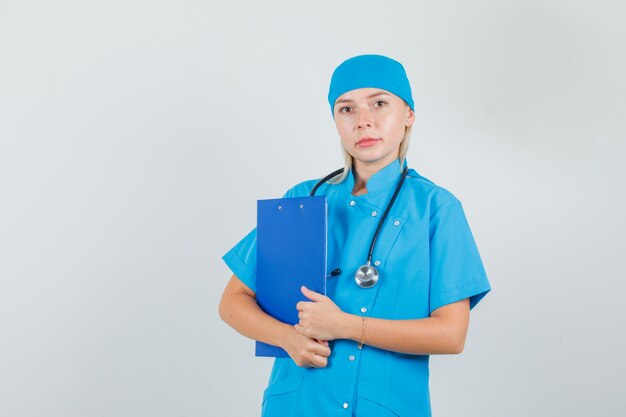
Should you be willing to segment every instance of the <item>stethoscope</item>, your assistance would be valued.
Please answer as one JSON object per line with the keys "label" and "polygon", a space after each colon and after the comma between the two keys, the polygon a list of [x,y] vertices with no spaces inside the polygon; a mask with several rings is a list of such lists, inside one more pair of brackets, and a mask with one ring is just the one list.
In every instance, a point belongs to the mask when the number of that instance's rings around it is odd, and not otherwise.
{"label": "stethoscope", "polygon": [[[359,267],[355,274],[355,280],[358,286],[362,288],[370,288],[376,284],[380,276],[378,271],[371,263],[376,242],[383,225],[388,214],[392,207],[406,177],[408,173],[408,166],[402,171],[402,175],[395,189],[394,193],[383,214],[379,222],[371,243],[368,254],[367,263]],[[335,171],[323,178],[315,185],[310,193],[310,196],[314,196],[316,191],[319,187],[330,179],[342,173],[344,169],[342,168]],[[339,274],[340,270],[336,269],[330,274],[334,276]]]}

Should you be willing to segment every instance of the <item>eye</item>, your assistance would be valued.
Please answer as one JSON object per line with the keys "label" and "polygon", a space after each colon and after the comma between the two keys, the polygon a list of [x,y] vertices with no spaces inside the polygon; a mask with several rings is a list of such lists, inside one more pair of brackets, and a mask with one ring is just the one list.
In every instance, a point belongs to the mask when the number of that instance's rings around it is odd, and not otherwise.
{"label": "eye", "polygon": [[351,111],[353,109],[349,106],[343,106],[345,107],[341,107],[339,110],[340,113],[347,113]]}
{"label": "eye", "polygon": [[375,102],[374,107],[383,107],[387,104],[386,102],[382,100],[379,100]]}

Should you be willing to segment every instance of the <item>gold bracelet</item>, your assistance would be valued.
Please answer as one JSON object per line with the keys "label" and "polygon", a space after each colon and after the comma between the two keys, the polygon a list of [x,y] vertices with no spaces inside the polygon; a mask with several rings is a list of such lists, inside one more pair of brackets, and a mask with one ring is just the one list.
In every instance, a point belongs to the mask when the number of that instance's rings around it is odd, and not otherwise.
{"label": "gold bracelet", "polygon": [[361,341],[358,345],[358,349],[362,349],[364,342],[365,333],[366,325],[366,318],[362,316],[362,332]]}

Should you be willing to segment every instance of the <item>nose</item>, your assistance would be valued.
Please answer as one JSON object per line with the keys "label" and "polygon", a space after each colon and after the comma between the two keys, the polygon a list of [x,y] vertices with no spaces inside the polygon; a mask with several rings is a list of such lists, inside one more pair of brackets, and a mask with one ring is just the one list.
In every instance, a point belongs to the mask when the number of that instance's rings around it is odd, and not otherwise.
{"label": "nose", "polygon": [[368,108],[364,108],[359,111],[358,126],[358,128],[362,129],[363,128],[371,128],[373,125],[373,120],[371,110]]}

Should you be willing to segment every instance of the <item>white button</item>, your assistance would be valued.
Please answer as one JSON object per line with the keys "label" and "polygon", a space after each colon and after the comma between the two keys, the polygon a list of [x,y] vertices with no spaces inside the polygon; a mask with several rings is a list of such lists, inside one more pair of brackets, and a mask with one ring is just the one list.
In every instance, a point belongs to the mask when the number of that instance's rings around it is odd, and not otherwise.
{"label": "white button", "polygon": [[353,207],[354,206],[356,205],[356,202],[353,200],[352,199],[349,203],[349,205]]}
{"label": "white button", "polygon": [[366,313],[367,312],[367,308],[366,307],[362,307],[361,310],[362,313]]}
{"label": "white button", "polygon": [[398,225],[399,227],[400,223],[397,219],[396,221],[394,221],[393,225],[397,227]]}
{"label": "white button", "polygon": [[348,403],[343,403],[343,408],[346,409],[350,406],[349,405]]}
{"label": "white button", "polygon": [[355,356],[354,355],[350,355],[349,358],[350,361],[354,361],[355,360]]}
{"label": "white button", "polygon": [[374,263],[375,266],[378,266],[382,263],[378,260],[376,260]]}
{"label": "white button", "polygon": [[377,211],[373,211],[371,214],[372,217],[376,217],[378,215]]}

